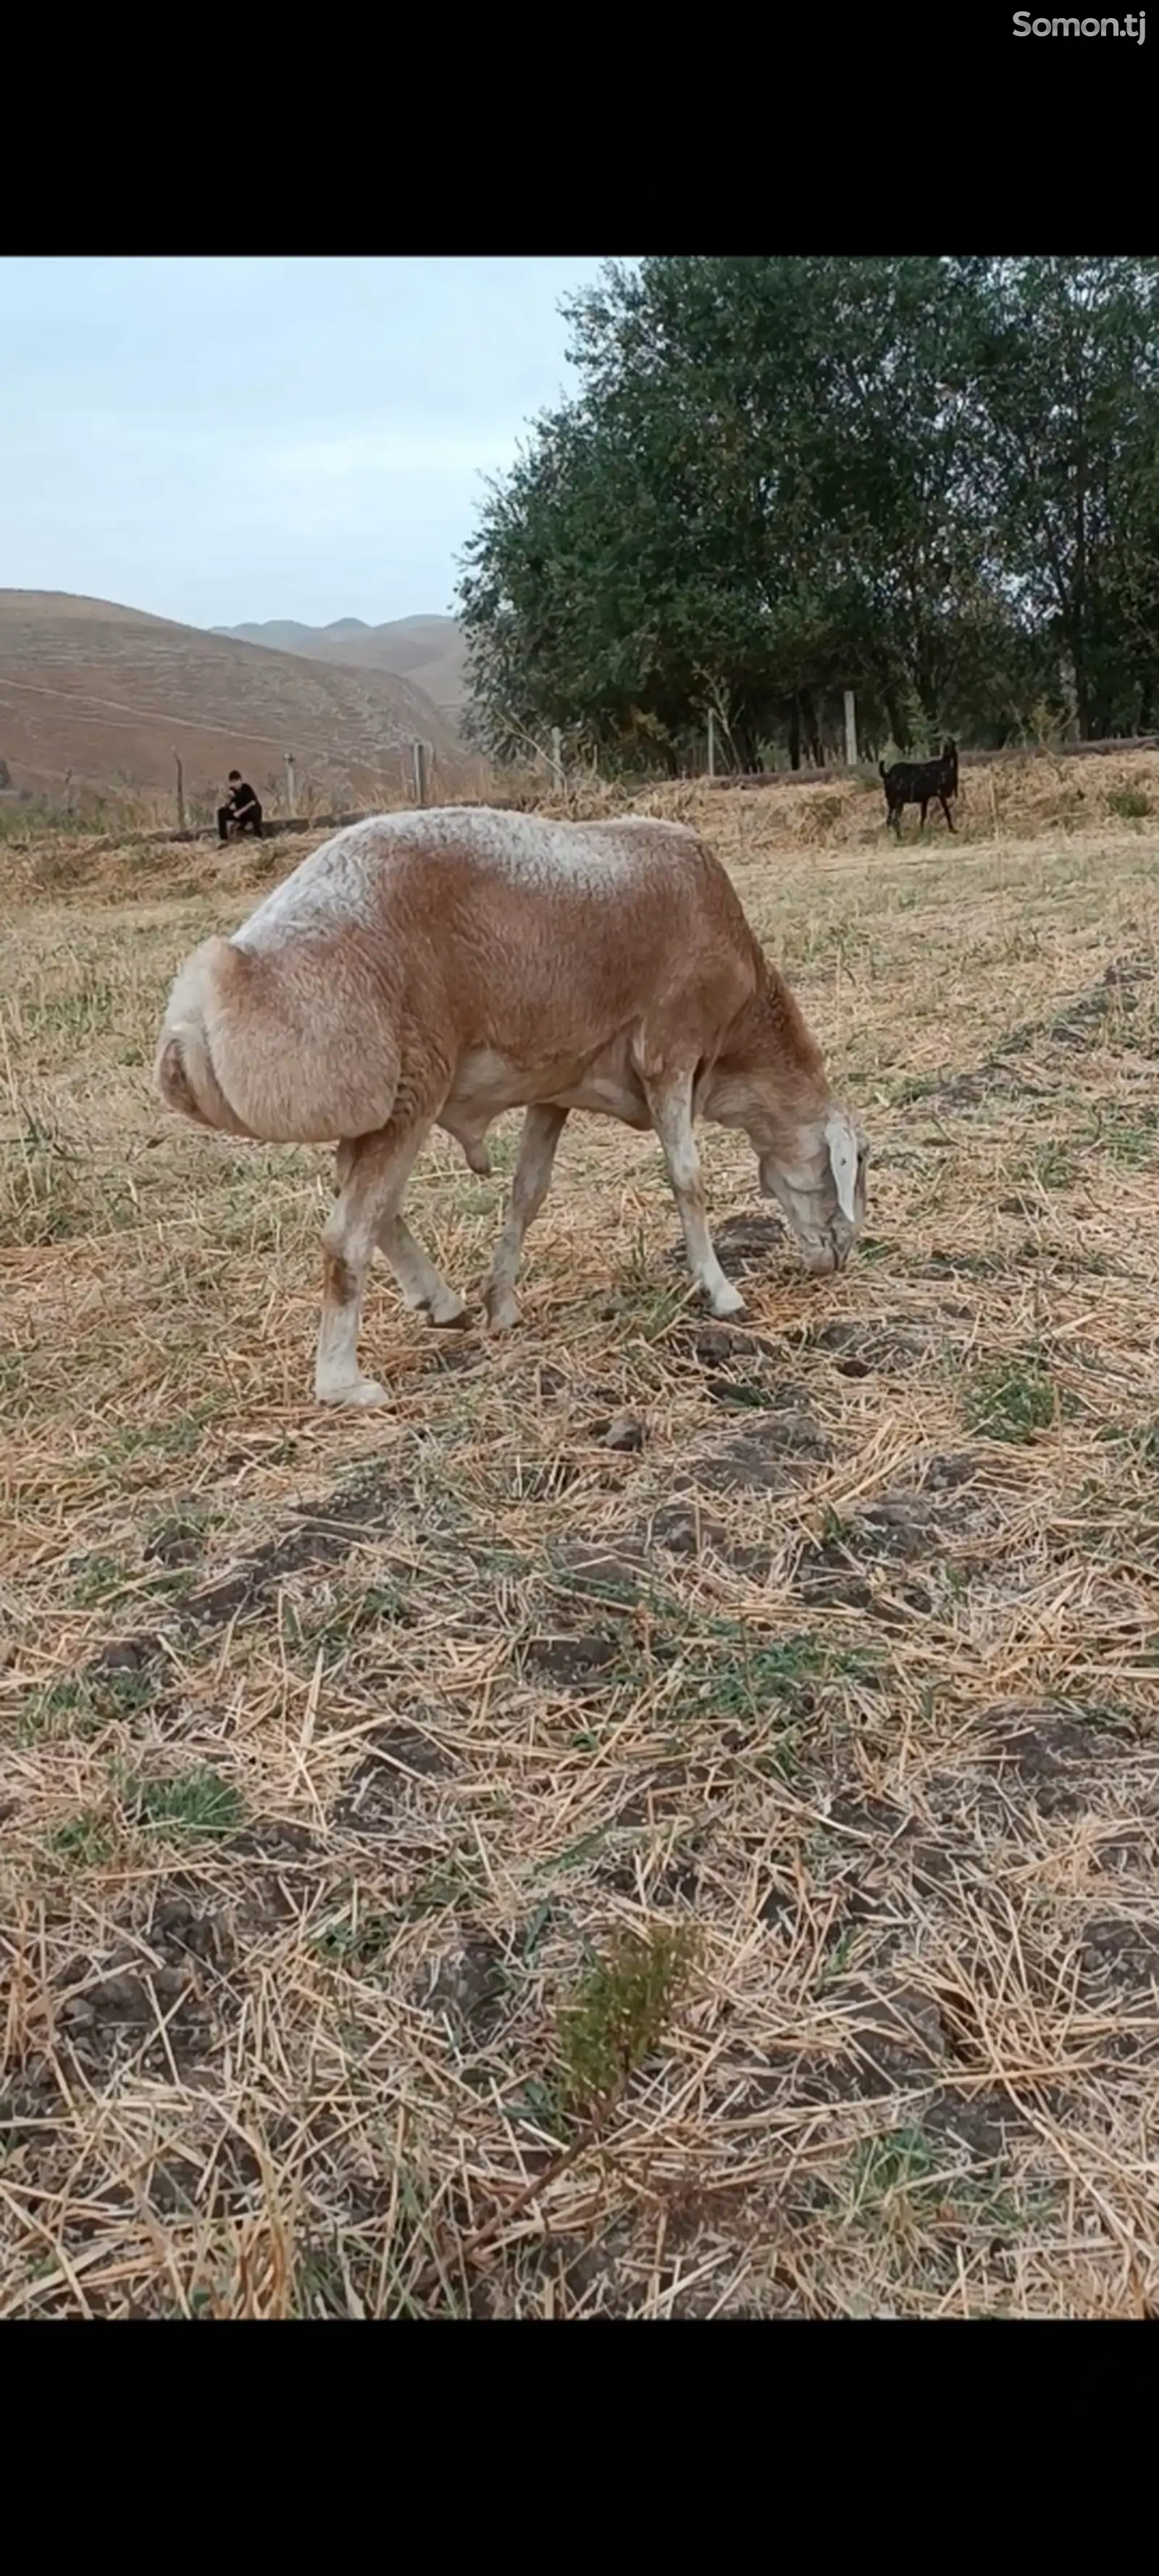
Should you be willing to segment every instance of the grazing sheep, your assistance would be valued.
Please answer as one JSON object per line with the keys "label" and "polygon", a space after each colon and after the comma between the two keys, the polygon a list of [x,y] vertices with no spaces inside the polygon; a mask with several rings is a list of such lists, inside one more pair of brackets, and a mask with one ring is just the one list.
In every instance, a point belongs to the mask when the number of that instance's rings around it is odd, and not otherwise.
{"label": "grazing sheep", "polygon": [[357,1347],[364,1283],[376,1242],[393,1268],[405,1300],[445,1326],[466,1311],[402,1222],[402,1196],[426,1136],[438,1124],[460,1143],[472,1171],[489,1171],[484,1139],[494,1119],[517,1105],[527,1109],[507,1215],[484,1294],[492,1330],[519,1321],[514,1293],[525,1233],[545,1199],[559,1137],[571,1109],[592,1109],[659,1136],[680,1215],[690,1270],[718,1317],[740,1313],[744,1301],[720,1268],[708,1231],[692,1122],[699,1115],[746,1132],[758,1156],[761,1189],[779,1201],[814,1271],[840,1267],[864,1219],[866,1150],[849,1118],[832,1103],[820,1055],[781,976],[767,964],[725,871],[693,831],[645,818],[580,825],[484,808],[385,814],[342,830],[304,861],[230,938],[209,938],[178,972],[168,1005],[153,1077],[166,1105],[207,1127],[268,1142],[337,1143],[337,1201],[324,1230],[324,1294],[315,1369],[318,1401],[365,1406],[385,1401],[385,1389],[359,1374]]}

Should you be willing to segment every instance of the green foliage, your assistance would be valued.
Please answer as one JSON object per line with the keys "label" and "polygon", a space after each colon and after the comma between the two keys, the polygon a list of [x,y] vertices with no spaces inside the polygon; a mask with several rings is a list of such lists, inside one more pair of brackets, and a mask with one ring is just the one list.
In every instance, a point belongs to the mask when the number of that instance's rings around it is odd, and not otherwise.
{"label": "green foliage", "polygon": [[560,2010],[557,2025],[557,2047],[561,2072],[560,2093],[571,2113],[593,2118],[612,2102],[662,2038],[694,1964],[696,1945],[692,1927],[678,1925],[654,1929],[646,1940],[629,1935],[590,1967],[572,2001]]}
{"label": "green foliage", "polygon": [[79,1869],[104,1867],[111,1860],[114,1848],[114,1838],[108,1821],[92,1810],[85,1810],[55,1826],[50,1837],[50,1848],[66,1865]]}
{"label": "green foliage", "polygon": [[985,1437],[1015,1444],[1027,1443],[1038,1430],[1048,1428],[1055,1418],[1057,1399],[1052,1379],[1037,1357],[1011,1361],[976,1370],[967,1384],[964,1410],[970,1428]]}
{"label": "green foliage", "polygon": [[1159,267],[1154,258],[680,257],[614,265],[568,308],[579,395],[540,419],[511,475],[491,487],[464,561],[460,590],[481,738],[500,757],[522,752],[559,724],[574,755],[641,769],[701,765],[710,711],[724,761],[745,767],[840,747],[840,691],[855,687],[864,743],[925,750],[947,729],[974,743],[1057,738],[1071,723],[1094,734],[1146,729],[1159,705]]}
{"label": "green foliage", "polygon": [[231,1832],[241,1823],[244,1811],[238,1790],[210,1767],[198,1767],[177,1776],[140,1783],[137,1794],[137,1809],[143,1822],[172,1833],[199,1837]]}

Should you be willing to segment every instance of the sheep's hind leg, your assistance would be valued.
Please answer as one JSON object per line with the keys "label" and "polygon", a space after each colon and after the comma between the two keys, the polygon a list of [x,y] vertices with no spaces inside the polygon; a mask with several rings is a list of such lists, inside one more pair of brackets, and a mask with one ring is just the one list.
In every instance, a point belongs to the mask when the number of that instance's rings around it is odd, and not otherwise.
{"label": "sheep's hind leg", "polygon": [[567,1118],[568,1110],[545,1104],[534,1104],[527,1109],[505,1223],[484,1290],[484,1301],[491,1332],[507,1331],[520,1321],[520,1310],[513,1290],[520,1271],[524,1236],[544,1202],[549,1188],[557,1146]]}
{"label": "sheep's hind leg", "polygon": [[391,1122],[377,1133],[339,1145],[337,1160],[339,1196],[323,1230],[324,1290],[318,1337],[315,1379],[316,1399],[322,1403],[366,1407],[388,1402],[388,1390],[360,1374],[357,1351],[363,1294],[375,1239],[395,1219],[411,1170],[433,1121],[430,1116]]}
{"label": "sheep's hind leg", "polygon": [[432,1324],[438,1327],[456,1326],[465,1323],[467,1312],[465,1301],[445,1280],[410,1232],[400,1214],[379,1224],[376,1240],[394,1273],[407,1308],[427,1311]]}

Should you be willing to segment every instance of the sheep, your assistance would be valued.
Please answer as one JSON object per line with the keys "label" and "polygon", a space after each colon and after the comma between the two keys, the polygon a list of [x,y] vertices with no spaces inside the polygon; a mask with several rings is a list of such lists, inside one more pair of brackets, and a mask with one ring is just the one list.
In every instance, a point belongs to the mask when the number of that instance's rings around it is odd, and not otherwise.
{"label": "sheep", "polygon": [[323,1231],[324,1287],[314,1382],[319,1403],[365,1407],[388,1401],[387,1389],[359,1373],[358,1344],[365,1281],[376,1243],[392,1268],[405,1301],[442,1327],[461,1322],[467,1309],[404,1225],[403,1191],[433,1126],[456,1139],[472,1172],[489,1173],[485,1139],[493,1120],[518,1105],[526,1112],[507,1213],[483,1296],[491,1331],[519,1322],[515,1290],[526,1233],[545,1200],[559,1139],[572,1109],[590,1110],[658,1134],[682,1225],[689,1269],[716,1317],[739,1315],[745,1302],[721,1269],[707,1226],[693,1122],[699,1116],[745,1132],[757,1154],[761,1190],[779,1201],[812,1271],[840,1268],[865,1218],[867,1149],[850,1117],[832,1102],[819,1051],[779,973],[767,964],[724,868],[692,829],[643,817],[581,825],[481,807],[383,814],[340,830],[293,871],[230,937],[209,937],[176,975],[153,1068],[156,1088],[168,1108],[208,1128],[261,1142],[337,1143],[337,1200]]}
{"label": "sheep", "polygon": [[896,762],[887,770],[883,761],[878,764],[887,802],[887,825],[892,821],[899,841],[903,810],[906,804],[918,804],[920,808],[920,830],[924,829],[929,804],[937,797],[950,830],[955,828],[947,799],[958,794],[958,756],[956,743],[951,739],[944,742],[940,756],[922,763]]}

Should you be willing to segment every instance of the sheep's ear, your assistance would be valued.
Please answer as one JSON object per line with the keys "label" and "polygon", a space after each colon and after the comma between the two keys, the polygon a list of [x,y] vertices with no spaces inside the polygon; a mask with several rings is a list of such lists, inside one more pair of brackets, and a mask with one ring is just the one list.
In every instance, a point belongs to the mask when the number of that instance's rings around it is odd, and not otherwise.
{"label": "sheep's ear", "polygon": [[826,1120],[824,1133],[842,1215],[852,1224],[856,1216],[856,1186],[858,1167],[858,1141],[851,1122],[844,1113],[834,1111]]}

